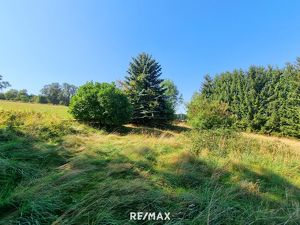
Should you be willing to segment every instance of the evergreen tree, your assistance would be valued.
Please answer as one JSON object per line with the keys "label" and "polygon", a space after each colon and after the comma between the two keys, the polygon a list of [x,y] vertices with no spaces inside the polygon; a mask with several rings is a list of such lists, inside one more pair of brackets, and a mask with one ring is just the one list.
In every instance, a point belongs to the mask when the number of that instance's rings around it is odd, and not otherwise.
{"label": "evergreen tree", "polygon": [[205,94],[205,97],[209,98],[213,93],[213,80],[210,76],[210,74],[209,76],[208,74],[204,76],[204,80],[202,84],[201,91],[204,96]]}
{"label": "evergreen tree", "polygon": [[[227,72],[214,76],[214,80],[206,75],[200,94],[212,103],[216,101],[228,104],[228,111],[234,119],[233,126],[240,129],[268,133],[274,133],[298,137],[300,137],[300,58],[297,58],[296,64],[287,64],[284,68],[262,67],[251,66],[248,70],[244,71],[240,70],[235,70],[232,72]],[[197,110],[205,110],[201,107],[198,107]]]}
{"label": "evergreen tree", "polygon": [[164,80],[160,78],[161,74],[161,67],[158,62],[154,60],[151,56],[145,53],[143,53],[132,59],[132,61],[129,66],[128,72],[128,76],[125,77],[124,88],[127,95],[133,107],[132,123],[146,125],[161,125],[165,124],[169,122],[173,119],[174,113],[172,106],[168,100],[165,92],[166,90],[161,84]]}

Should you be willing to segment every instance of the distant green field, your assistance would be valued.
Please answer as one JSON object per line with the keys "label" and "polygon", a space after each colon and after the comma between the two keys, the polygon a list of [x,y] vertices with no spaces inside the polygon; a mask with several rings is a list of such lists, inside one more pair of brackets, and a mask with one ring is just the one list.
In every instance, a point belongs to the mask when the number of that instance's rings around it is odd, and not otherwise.
{"label": "distant green field", "polygon": [[71,116],[68,112],[68,107],[60,105],[41,104],[33,103],[14,102],[10,101],[6,101],[0,100],[0,110],[4,110],[23,111],[32,111],[50,114],[56,116],[60,118],[65,119],[71,118]]}

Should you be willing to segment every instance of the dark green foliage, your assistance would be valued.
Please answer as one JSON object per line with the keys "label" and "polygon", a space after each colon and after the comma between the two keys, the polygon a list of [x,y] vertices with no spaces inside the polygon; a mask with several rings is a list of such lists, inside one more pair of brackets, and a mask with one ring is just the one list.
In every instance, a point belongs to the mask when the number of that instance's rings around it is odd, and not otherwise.
{"label": "dark green foliage", "polygon": [[[247,71],[237,70],[230,72],[226,72],[216,76],[213,80],[207,77],[204,82],[200,94],[205,97],[208,101],[212,102],[216,101],[228,104],[228,111],[235,117],[233,126],[245,130],[255,131],[267,133],[274,133],[291,136],[300,137],[300,72],[299,63],[295,65],[289,64],[282,69],[270,67],[261,67],[251,66]],[[202,110],[199,106],[200,112]]]}
{"label": "dark green foliage", "polygon": [[0,93],[0,100],[5,100],[5,94],[4,93]]}
{"label": "dark green foliage", "polygon": [[175,114],[175,118],[176,120],[185,121],[187,120],[187,115],[182,113],[178,113],[180,114]]}
{"label": "dark green foliage", "polygon": [[161,73],[161,67],[149,54],[141,53],[137,58],[133,58],[128,70],[128,75],[125,80],[124,87],[125,91],[128,96],[131,103],[133,107],[133,111],[132,122],[136,124],[151,125],[161,125],[166,124],[172,120],[174,116],[174,110],[171,102],[169,102],[166,93],[166,89],[162,87],[163,79],[160,79]]}
{"label": "dark green foliage", "polygon": [[105,83],[97,83],[89,82],[79,88],[75,96],[72,97],[70,105],[70,111],[73,116],[77,119],[84,121],[93,122],[97,123],[102,126],[119,126],[129,121],[131,117],[131,107],[129,102],[125,94],[113,84]]}
{"label": "dark green foliage", "polygon": [[33,100],[34,102],[44,104],[49,103],[48,98],[47,97],[42,95],[37,95],[39,96],[34,96]]}
{"label": "dark green foliage", "polygon": [[207,97],[210,97],[213,93],[213,80],[209,75],[205,75],[203,84],[202,85],[202,90],[201,90],[203,95]]}
{"label": "dark green foliage", "polygon": [[228,110],[228,104],[224,103],[214,100],[210,100],[203,96],[199,94],[195,94],[192,99],[192,100],[188,106],[188,114],[187,114],[190,125],[196,128],[201,129],[209,129],[226,128],[231,126],[232,120],[230,114]]}

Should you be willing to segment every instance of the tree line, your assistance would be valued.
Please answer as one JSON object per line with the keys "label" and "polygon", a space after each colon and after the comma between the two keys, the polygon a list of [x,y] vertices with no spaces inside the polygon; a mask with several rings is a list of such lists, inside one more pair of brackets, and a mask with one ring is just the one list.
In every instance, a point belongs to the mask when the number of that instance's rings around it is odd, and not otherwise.
{"label": "tree line", "polygon": [[[274,133],[296,137],[300,137],[300,58],[295,64],[288,63],[284,68],[253,66],[246,70],[237,69],[231,72],[225,72],[212,77],[206,76],[199,92],[195,93],[187,107],[188,122],[197,129],[206,129],[229,128],[267,133]],[[64,104],[69,106],[69,111],[78,120],[96,123],[102,126],[119,126],[128,122],[140,125],[155,126],[166,125],[174,120],[176,107],[182,103],[182,98],[175,84],[170,80],[161,79],[162,71],[160,64],[149,54],[143,53],[132,59],[125,78],[116,85],[115,83],[108,83],[88,82],[77,90],[75,86],[67,84],[60,85],[56,83],[44,86],[39,97],[47,99],[43,103]],[[20,100],[26,91],[22,90],[13,95]],[[9,85],[0,78],[0,87],[3,88]]]}
{"label": "tree line", "polygon": [[200,91],[195,93],[188,107],[188,117],[190,124],[197,128],[204,129],[211,129],[223,127],[227,127],[265,133],[274,133],[298,137],[300,137],[300,57],[295,64],[288,63],[284,68],[255,66],[251,66],[248,70],[235,70],[231,72],[225,72],[217,75],[213,78],[208,75],[205,78]]}
{"label": "tree line", "polygon": [[[14,89],[10,89],[4,93],[0,92],[0,99],[14,101],[29,102],[45,104],[54,104],[69,105],[70,101],[72,97],[76,92],[78,88],[74,85],[66,83],[61,84],[57,83],[50,83],[52,84],[45,85],[41,90],[39,95],[29,94],[27,90],[25,89],[18,90]],[[9,87],[11,85],[7,82],[2,81],[0,87],[0,91],[5,88]],[[2,78],[2,76],[1,75],[0,78],[0,82]]]}
{"label": "tree line", "polygon": [[[61,85],[57,83],[53,83],[49,85],[45,85],[41,91],[41,95],[29,95],[26,90],[22,90],[18,91],[13,89],[1,94],[0,99],[30,102],[60,104],[69,105],[69,111],[77,120],[90,122],[109,127],[121,125],[128,122],[140,125],[157,126],[165,125],[177,118],[175,113],[176,109],[183,101],[182,97],[173,81],[169,80],[165,80],[161,78],[162,72],[161,66],[151,55],[144,53],[140,53],[136,58],[132,58],[127,73],[123,81],[119,81],[117,86],[115,83],[108,83],[88,82],[78,88],[73,85],[65,83]],[[2,84],[3,88],[10,86],[7,82]],[[181,114],[178,119],[184,118]]]}

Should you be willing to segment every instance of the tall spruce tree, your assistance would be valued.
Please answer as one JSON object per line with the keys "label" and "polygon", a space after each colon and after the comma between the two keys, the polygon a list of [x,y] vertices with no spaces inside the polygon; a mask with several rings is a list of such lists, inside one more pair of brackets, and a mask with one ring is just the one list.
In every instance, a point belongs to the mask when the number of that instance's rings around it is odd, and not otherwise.
{"label": "tall spruce tree", "polygon": [[132,123],[136,124],[145,125],[162,125],[166,124],[172,120],[174,115],[174,111],[171,106],[167,99],[165,92],[167,90],[160,84],[164,81],[160,77],[162,73],[161,71],[161,67],[158,62],[153,59],[151,55],[144,53],[142,53],[133,59],[129,66],[128,72],[128,76],[125,77],[124,88],[127,95],[133,107]]}

